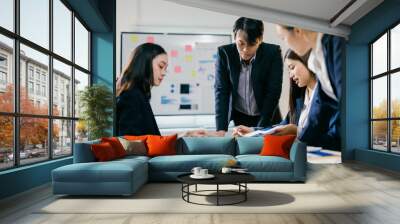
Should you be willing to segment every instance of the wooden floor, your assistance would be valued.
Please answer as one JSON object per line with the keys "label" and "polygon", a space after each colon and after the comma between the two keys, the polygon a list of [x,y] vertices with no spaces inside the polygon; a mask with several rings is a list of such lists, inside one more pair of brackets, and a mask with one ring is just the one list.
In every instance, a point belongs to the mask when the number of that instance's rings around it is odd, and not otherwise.
{"label": "wooden floor", "polygon": [[[308,182],[317,183],[349,202],[354,201],[367,203],[360,213],[354,214],[150,214],[38,214],[32,213],[39,207],[54,200],[49,185],[40,187],[31,191],[0,202],[0,223],[27,223],[31,224],[70,223],[79,223],[130,224],[155,224],[159,223],[166,224],[181,224],[192,223],[205,224],[209,223],[214,224],[225,223],[232,224],[243,223],[248,224],[271,223],[302,223],[306,224],[321,223],[359,223],[400,224],[400,174],[394,173],[357,163],[348,163],[344,164],[309,164]],[[322,203],[317,201],[314,203]]]}

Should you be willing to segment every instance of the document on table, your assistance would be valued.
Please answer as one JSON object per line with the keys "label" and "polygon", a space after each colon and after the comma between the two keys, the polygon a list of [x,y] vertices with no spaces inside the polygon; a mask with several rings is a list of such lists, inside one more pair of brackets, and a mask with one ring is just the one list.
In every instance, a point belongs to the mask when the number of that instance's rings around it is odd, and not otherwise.
{"label": "document on table", "polygon": [[278,125],[280,126],[276,126],[269,129],[265,129],[259,130],[245,134],[246,135],[242,135],[242,137],[262,137],[262,136],[275,133],[276,129],[280,128],[282,126]]}

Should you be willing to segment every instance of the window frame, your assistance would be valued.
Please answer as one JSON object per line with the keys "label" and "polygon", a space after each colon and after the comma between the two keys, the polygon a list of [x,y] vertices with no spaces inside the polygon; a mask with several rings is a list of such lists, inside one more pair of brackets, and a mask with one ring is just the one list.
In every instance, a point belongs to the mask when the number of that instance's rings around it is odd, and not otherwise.
{"label": "window frame", "polygon": [[[5,55],[1,53],[0,54],[0,58],[1,58],[5,59],[3,60],[5,65],[0,64],[0,85],[6,85],[7,83],[8,76],[7,72],[8,64],[8,59],[7,55]],[[3,76],[4,74],[4,79],[2,78]],[[4,84],[3,82],[4,80]]]}
{"label": "window frame", "polygon": [[[74,105],[76,92],[74,87],[75,77],[75,69],[76,69],[88,75],[89,79],[88,85],[92,86],[91,51],[91,43],[92,31],[78,14],[72,8],[65,0],[59,0],[71,13],[70,24],[71,22],[71,58],[68,59],[54,52],[53,25],[54,18],[53,15],[53,0],[48,0],[49,4],[49,45],[48,49],[20,35],[20,0],[14,0],[13,3],[14,16],[13,21],[14,30],[12,31],[0,26],[0,35],[12,39],[13,43],[12,65],[10,70],[14,80],[14,108],[13,112],[0,112],[0,116],[11,116],[13,119],[13,150],[14,156],[13,166],[10,167],[0,168],[0,172],[21,167],[45,162],[51,160],[73,156],[75,139],[75,126],[80,117],[75,117],[75,108],[71,107],[72,112],[69,116],[53,115],[53,70],[53,59],[65,64],[71,67],[71,79],[72,105]],[[48,98],[48,111],[46,115],[20,113],[20,91],[21,87],[20,66],[21,62],[20,49],[21,44],[46,55],[49,59],[48,66],[47,82],[45,86],[45,94]],[[47,158],[36,162],[21,164],[20,153],[20,118],[42,118],[47,119],[48,124],[47,149],[48,153]],[[60,120],[71,121],[72,128],[71,139],[71,153],[67,155],[57,156],[53,155],[54,150],[53,143],[53,121]],[[75,18],[79,21],[88,32],[88,70],[75,63]],[[29,70],[30,66],[27,62],[27,67],[26,82],[32,81],[34,86],[34,92],[36,92],[35,86],[38,82],[42,88],[41,70],[39,76],[39,80],[36,81],[36,70],[33,66],[33,79],[30,78]],[[43,97],[42,94],[37,95]]]}
{"label": "window frame", "polygon": [[7,84],[7,79],[8,77],[6,72],[0,69],[0,85],[3,85]]}
{"label": "window frame", "polygon": [[[391,33],[392,29],[400,25],[400,20],[393,24],[375,38],[368,44],[369,50],[369,107],[369,150],[384,152],[394,154],[400,154],[400,152],[393,152],[392,149],[392,121],[400,121],[400,117],[392,117],[392,100],[391,95],[392,87],[391,82],[392,76],[399,72],[400,72],[400,67],[395,68],[391,69]],[[373,118],[373,81],[382,77],[386,77],[387,95],[387,103],[386,107],[387,113],[385,118]],[[386,71],[382,73],[374,75],[373,72],[373,44],[385,35],[387,33],[387,50],[386,54],[387,56],[387,60]],[[386,149],[385,151],[374,148],[373,123],[377,121],[387,121],[386,128],[387,128]]]}

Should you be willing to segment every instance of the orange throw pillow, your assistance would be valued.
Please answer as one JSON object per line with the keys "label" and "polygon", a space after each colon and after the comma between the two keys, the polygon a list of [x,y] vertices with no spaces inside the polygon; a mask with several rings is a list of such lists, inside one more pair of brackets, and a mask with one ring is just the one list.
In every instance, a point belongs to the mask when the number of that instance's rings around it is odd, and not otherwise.
{"label": "orange throw pillow", "polygon": [[149,135],[134,136],[132,135],[127,135],[123,136],[126,140],[133,141],[139,140],[144,141],[146,141]]}
{"label": "orange throw pillow", "polygon": [[114,150],[117,157],[118,158],[125,157],[126,155],[126,151],[123,146],[120,142],[117,137],[108,137],[110,138],[103,137],[101,140],[101,142],[107,142],[111,145]]}
{"label": "orange throw pillow", "polygon": [[296,135],[286,135],[282,136],[272,135],[265,135],[264,138],[264,142],[263,147],[260,153],[260,155],[265,156],[279,156],[288,159],[290,158],[290,149],[293,143],[296,138]]}
{"label": "orange throw pillow", "polygon": [[148,150],[148,156],[152,157],[164,155],[175,155],[176,153],[176,147],[177,135],[165,136],[149,135],[146,142],[147,142]]}
{"label": "orange throw pillow", "polygon": [[103,142],[98,144],[93,144],[91,145],[91,149],[97,161],[103,162],[104,161],[108,161],[116,159],[117,157],[113,148],[111,144],[107,142]]}

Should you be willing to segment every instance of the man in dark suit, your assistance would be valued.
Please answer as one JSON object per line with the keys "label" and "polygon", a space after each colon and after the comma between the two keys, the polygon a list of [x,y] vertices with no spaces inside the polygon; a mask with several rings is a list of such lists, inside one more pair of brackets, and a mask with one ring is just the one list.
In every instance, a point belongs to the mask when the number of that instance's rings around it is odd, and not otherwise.
{"label": "man in dark suit", "polygon": [[278,108],[278,104],[282,87],[282,81],[283,65],[280,47],[276,45],[262,43],[264,30],[262,21],[241,17],[235,23],[233,30],[235,43],[219,47],[218,52],[216,65],[215,94],[216,122],[217,132],[224,135],[228,128],[229,122],[233,119],[235,126],[242,125],[253,127],[265,127],[280,121],[280,113]]}

